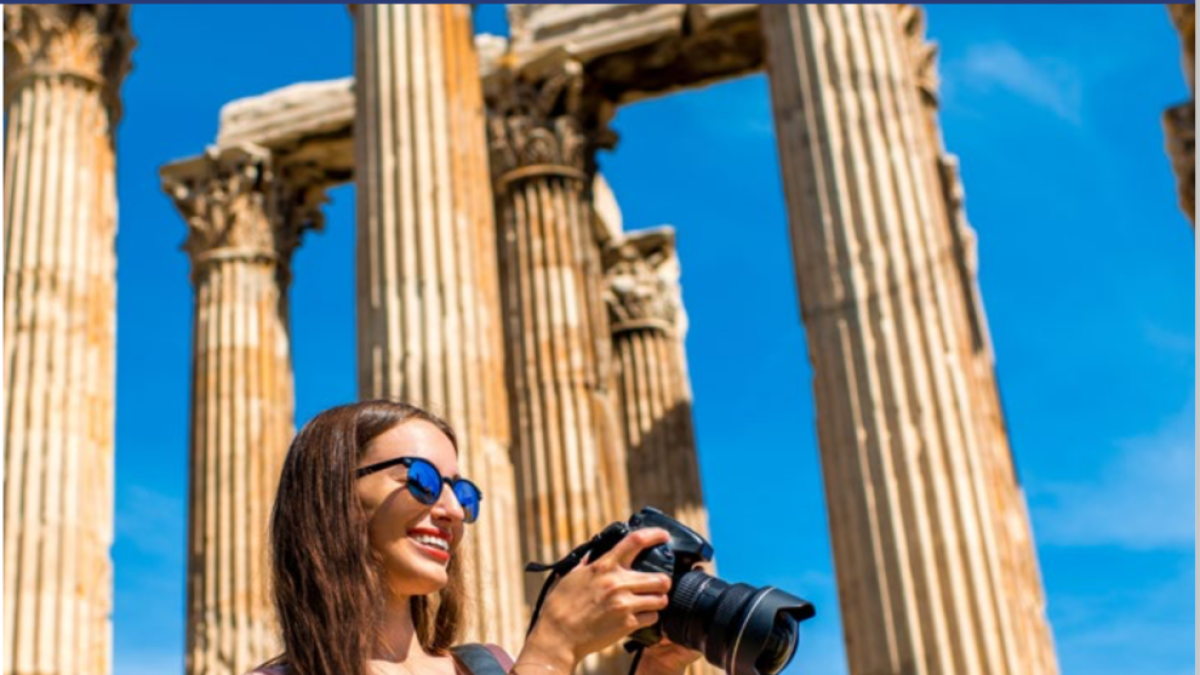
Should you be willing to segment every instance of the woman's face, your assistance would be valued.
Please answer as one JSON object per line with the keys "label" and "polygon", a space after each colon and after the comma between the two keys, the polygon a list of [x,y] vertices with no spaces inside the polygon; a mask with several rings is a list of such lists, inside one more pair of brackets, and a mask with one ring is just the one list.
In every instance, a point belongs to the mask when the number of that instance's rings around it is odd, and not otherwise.
{"label": "woman's face", "polygon": [[[370,543],[382,557],[390,590],[400,596],[426,595],[437,592],[447,584],[450,557],[456,554],[463,535],[464,513],[449,485],[444,485],[439,500],[432,506],[423,505],[407,489],[405,480],[409,468],[398,465],[357,479],[356,490],[367,517]],[[457,454],[451,441],[436,426],[421,420],[411,420],[392,428],[372,441],[358,464],[359,468],[399,457],[414,457],[428,460],[443,477],[456,478],[459,474]],[[418,541],[429,537],[437,537],[447,541],[449,554],[437,547]]]}

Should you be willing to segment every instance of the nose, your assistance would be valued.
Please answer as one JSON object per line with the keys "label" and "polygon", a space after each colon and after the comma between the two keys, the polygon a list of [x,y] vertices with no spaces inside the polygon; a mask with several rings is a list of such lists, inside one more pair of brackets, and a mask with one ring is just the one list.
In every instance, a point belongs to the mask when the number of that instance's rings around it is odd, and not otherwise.
{"label": "nose", "polygon": [[462,523],[465,519],[465,512],[454,491],[448,484],[444,488],[438,500],[434,505],[432,511],[432,515],[435,519],[439,519]]}

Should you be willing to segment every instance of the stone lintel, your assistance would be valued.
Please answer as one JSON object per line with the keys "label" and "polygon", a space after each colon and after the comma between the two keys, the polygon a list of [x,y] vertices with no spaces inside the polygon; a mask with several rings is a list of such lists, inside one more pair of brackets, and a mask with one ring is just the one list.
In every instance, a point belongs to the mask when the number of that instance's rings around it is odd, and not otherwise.
{"label": "stone lintel", "polygon": [[[540,71],[567,58],[582,64],[589,95],[618,105],[755,72],[764,67],[758,5],[673,5],[510,5],[513,39],[511,43],[491,34],[475,37],[484,85],[501,70],[516,69],[523,79],[537,79]],[[227,103],[221,110],[216,147],[249,144],[265,148],[275,155],[277,165],[295,162],[321,167],[330,186],[353,180],[354,160],[352,128],[355,114],[353,77],[301,83]]]}
{"label": "stone lintel", "polygon": [[534,60],[547,51],[562,50],[584,65],[590,85],[604,98],[619,105],[754,72],[763,68],[763,50],[757,5],[510,5],[509,18],[512,34],[511,55],[520,64]]}
{"label": "stone lintel", "polygon": [[216,141],[221,146],[249,142],[272,149],[289,148],[309,137],[346,133],[353,122],[354,112],[353,78],[347,77],[334,80],[298,83],[259,95],[235,100],[224,105],[220,112],[219,130]]}
{"label": "stone lintel", "polygon": [[221,149],[233,146],[249,145],[263,148],[273,153],[281,164],[302,163],[321,167],[330,185],[352,181],[354,167],[352,130],[355,113],[353,78],[342,78],[335,80],[295,84],[260,95],[231,101],[222,108],[216,147]]}
{"label": "stone lintel", "polygon": [[[222,107],[216,144],[220,148],[248,143],[271,150],[282,164],[300,163],[322,167],[330,186],[351,181],[354,173],[353,127],[355,115],[354,77],[332,80],[298,83],[258,95],[235,100]],[[496,65],[507,48],[507,40],[493,35],[481,35],[474,38],[480,55],[481,75],[486,76]]]}

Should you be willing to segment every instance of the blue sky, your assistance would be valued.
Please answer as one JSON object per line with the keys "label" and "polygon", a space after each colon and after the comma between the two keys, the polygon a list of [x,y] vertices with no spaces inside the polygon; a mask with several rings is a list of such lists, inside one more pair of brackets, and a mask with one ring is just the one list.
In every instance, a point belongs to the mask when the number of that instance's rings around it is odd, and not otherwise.
{"label": "blue sky", "polygon": [[[940,44],[946,145],[961,158],[969,217],[979,236],[980,272],[1016,460],[1029,503],[1063,673],[1178,675],[1194,672],[1195,239],[1178,207],[1159,122],[1163,108],[1186,98],[1178,41],[1161,6],[934,6],[929,9],[930,36]],[[846,673],[815,435],[810,369],[797,307],[766,79],[758,76],[625,107],[614,121],[622,143],[600,163],[623,208],[626,230],[672,223],[678,230],[701,467],[722,577],[785,587],[814,600],[820,616],[808,623],[792,673]],[[158,185],[157,168],[172,159],[199,153],[214,137],[221,104],[293,83],[352,75],[351,23],[345,6],[146,6],[134,9],[135,69],[124,84],[125,116],[119,131],[118,185],[120,201],[115,666],[117,675],[181,672],[184,634],[184,557],[191,302],[183,223]],[[354,358],[353,187],[334,189],[325,232],[309,235],[295,258],[292,308],[298,423],[356,394]],[[504,33],[501,8],[484,6],[476,28]],[[783,489],[744,489],[777,481]]]}

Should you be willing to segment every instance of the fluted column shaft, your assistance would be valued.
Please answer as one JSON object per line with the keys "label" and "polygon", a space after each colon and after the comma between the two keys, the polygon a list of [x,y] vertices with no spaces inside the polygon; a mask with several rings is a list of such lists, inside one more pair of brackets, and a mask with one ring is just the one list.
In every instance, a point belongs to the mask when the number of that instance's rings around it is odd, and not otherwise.
{"label": "fluted column shaft", "polygon": [[4,674],[106,674],[111,671],[112,572],[109,551],[113,538],[116,278],[115,239],[117,227],[114,139],[119,113],[118,90],[129,65],[131,47],[127,6],[48,6],[5,5],[4,291]]}
{"label": "fluted column shaft", "polygon": [[686,323],[678,281],[679,267],[675,252],[673,230],[666,228],[630,233],[605,250],[606,292],[618,379],[616,388],[617,408],[625,442],[631,507],[655,506],[702,534],[708,536],[708,521],[701,488],[692,415],[692,397],[685,364],[683,333]]}
{"label": "fluted column shaft", "polygon": [[[615,394],[617,414],[625,444],[631,509],[651,506],[662,510],[707,538],[709,534],[708,517],[703,498],[692,415],[692,397],[683,342],[687,324],[679,281],[679,264],[674,245],[674,230],[666,227],[634,232],[610,243],[604,251],[605,293],[611,328],[616,378]],[[721,670],[701,659],[687,669],[687,675],[717,675]],[[708,567],[709,574],[717,574],[715,562]]]}
{"label": "fluted column shaft", "polygon": [[1012,599],[1004,596],[986,452],[981,445],[963,334],[955,317],[962,298],[949,278],[954,266],[944,230],[939,231],[929,169],[922,161],[922,113],[893,8],[888,6],[787,5],[762,8],[772,93],[792,233],[797,279],[812,357],[823,471],[849,661],[853,673],[1017,673],[1004,614]]}
{"label": "fluted column shaft", "polygon": [[939,101],[936,46],[926,41],[924,11],[914,5],[897,5],[897,20],[907,49],[903,50],[920,105],[921,121],[917,144],[935,218],[933,232],[939,248],[947,251],[945,283],[949,292],[947,306],[958,335],[954,343],[961,349],[979,451],[978,459],[984,492],[982,512],[993,542],[999,596],[1007,600],[997,605],[1002,633],[1010,638],[1004,642],[1006,661],[1019,673],[1057,673],[1057,662],[1030,522],[1012,454],[997,381],[992,346],[977,276],[976,236],[966,217],[964,191],[956,157],[945,150],[938,113]]}
{"label": "fluted column shaft", "polygon": [[[500,260],[514,444],[513,459],[517,474],[522,551],[527,560],[555,561],[613,521],[630,516],[623,444],[618,437],[609,386],[611,338],[603,299],[600,251],[593,228],[591,187],[595,169],[593,154],[604,135],[593,126],[581,101],[582,76],[577,64],[569,61],[550,74],[527,82],[509,71],[488,111],[500,238]],[[530,602],[535,599],[543,580],[530,575],[525,593]]]}
{"label": "fluted column shaft", "polygon": [[493,214],[481,85],[468,5],[361,5],[356,7],[356,160],[358,240],[359,385],[361,397],[389,397],[420,405],[445,417],[458,431],[461,472],[479,483],[486,505],[466,544],[472,597],[467,639],[497,642],[514,651],[523,643],[525,615],[513,469],[511,464]]}
{"label": "fluted column shaft", "polygon": [[269,587],[268,540],[269,514],[284,456],[294,431],[294,386],[287,315],[288,265],[301,229],[313,223],[313,201],[305,195],[319,186],[296,189],[280,185],[268,152],[253,146],[211,150],[206,156],[163,168],[164,187],[183,215],[189,230],[185,249],[191,257],[194,289],[192,394],[190,444],[186,664],[187,675],[241,675],[279,652]]}

